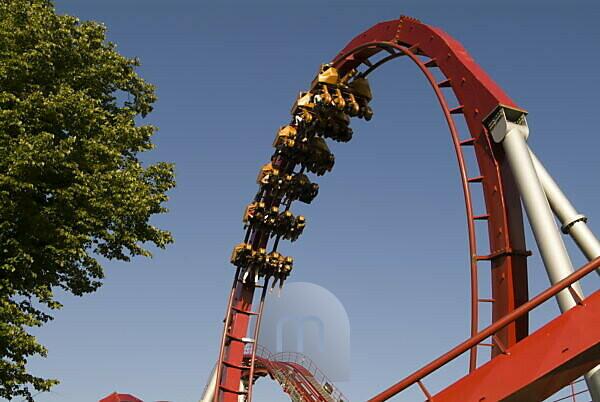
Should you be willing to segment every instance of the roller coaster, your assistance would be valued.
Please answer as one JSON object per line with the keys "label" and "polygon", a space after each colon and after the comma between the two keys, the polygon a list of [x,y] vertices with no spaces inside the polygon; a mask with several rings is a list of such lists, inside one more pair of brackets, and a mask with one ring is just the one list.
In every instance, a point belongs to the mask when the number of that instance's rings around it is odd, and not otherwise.
{"label": "roller coaster", "polygon": [[[281,255],[277,250],[281,240],[297,241],[307,223],[304,217],[294,215],[290,209],[293,202],[312,203],[320,188],[307,177],[309,173],[320,176],[332,170],[335,160],[325,140],[344,142],[351,140],[350,117],[371,120],[369,76],[391,60],[404,59],[412,61],[424,75],[436,96],[448,126],[457,160],[464,197],[468,235],[470,286],[470,338],[369,400],[375,402],[387,400],[413,386],[419,387],[426,401],[543,401],[565,387],[571,389],[569,400],[588,392],[593,402],[600,402],[600,290],[585,297],[577,281],[600,267],[600,243],[586,224],[587,218],[578,212],[527,144],[529,133],[526,110],[518,106],[475,62],[460,43],[441,30],[406,16],[380,23],[355,37],[331,62],[321,66],[307,91],[301,92],[291,110],[291,120],[279,129],[273,144],[274,152],[269,162],[261,168],[257,180],[260,189],[245,211],[243,221],[246,230],[243,242],[235,246],[231,258],[235,273],[228,299],[217,365],[204,393],[203,402],[248,402],[252,400],[253,384],[260,377],[271,377],[295,401],[349,401],[305,356],[294,354],[273,354],[260,347],[258,340],[267,290],[277,286],[281,288],[293,269],[293,258]],[[551,284],[549,288],[534,297],[528,295],[527,259],[531,254],[526,247],[521,202],[525,211]],[[468,354],[468,368],[466,375],[438,391],[429,390],[425,384],[426,377],[463,354]],[[529,333],[528,312],[554,297],[562,313],[533,333]],[[574,271],[560,231],[571,237],[590,262]],[[491,298],[480,298],[481,283],[478,273],[483,268],[491,271]],[[476,234],[476,222],[487,223],[488,252],[479,252],[483,244]],[[491,324],[481,330],[480,306],[491,303]],[[473,191],[482,191],[486,212],[476,213],[472,199]],[[466,152],[475,153],[478,172],[467,171]],[[583,375],[588,391],[575,391],[574,385]],[[490,358],[483,362],[479,350],[482,346],[490,349]],[[459,132],[457,119],[464,119],[469,132]]]}

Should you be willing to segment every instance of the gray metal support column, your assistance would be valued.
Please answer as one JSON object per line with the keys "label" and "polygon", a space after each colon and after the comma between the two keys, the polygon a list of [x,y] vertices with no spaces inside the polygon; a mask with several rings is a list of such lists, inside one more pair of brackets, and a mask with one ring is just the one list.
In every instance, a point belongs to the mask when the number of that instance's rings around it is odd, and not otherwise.
{"label": "gray metal support column", "polygon": [[[552,285],[574,272],[571,261],[558,229],[547,198],[534,166],[526,140],[529,134],[529,130],[524,115],[500,108],[489,128],[495,142],[501,143],[518,188],[541,256]],[[594,402],[600,402],[600,368],[596,367],[585,375],[586,381]],[[564,312],[575,306],[576,302],[570,293],[566,289],[557,295],[557,299],[560,310]],[[573,284],[572,288],[583,298],[583,292],[578,284]],[[507,112],[511,114],[511,119],[507,118]]]}
{"label": "gray metal support column", "polygon": [[214,402],[214,397],[216,390],[217,364],[213,369],[209,378],[206,386],[199,402]]}
{"label": "gray metal support column", "polygon": [[[525,138],[525,133],[521,130],[516,128],[509,131],[505,136],[502,144],[521,195],[524,207],[528,216],[532,230],[548,275],[552,284],[558,282],[574,272],[571,262],[555,221],[554,217],[543,189],[536,173]],[[558,303],[562,312],[566,311],[575,306],[575,301],[567,289],[557,295]],[[577,285],[573,288],[582,296],[581,288]]]}
{"label": "gray metal support column", "polygon": [[[553,211],[561,223],[563,233],[570,235],[587,259],[590,261],[600,256],[600,241],[589,228],[586,223],[588,219],[583,215],[579,214],[540,161],[530,149],[530,154],[538,176],[551,207]],[[600,270],[595,271],[600,275]]]}
{"label": "gray metal support column", "polygon": [[[597,238],[589,228],[586,223],[587,219],[584,215],[579,214],[540,161],[530,149],[530,155],[535,169],[550,205],[555,214],[561,223],[563,233],[570,235],[586,257],[590,261],[600,256],[600,243]],[[585,375],[592,398],[593,402],[600,401],[600,366],[597,366]],[[600,275],[600,270],[595,271]]]}

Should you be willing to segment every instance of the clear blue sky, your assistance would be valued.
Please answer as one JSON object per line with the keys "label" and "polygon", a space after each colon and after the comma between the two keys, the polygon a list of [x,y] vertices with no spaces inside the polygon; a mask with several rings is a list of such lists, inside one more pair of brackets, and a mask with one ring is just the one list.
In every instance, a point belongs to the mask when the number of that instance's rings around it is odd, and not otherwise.
{"label": "clear blue sky", "polygon": [[[150,260],[107,264],[105,287],[82,299],[63,295],[64,309],[56,314],[56,320],[37,333],[49,350],[49,359],[30,362],[35,373],[61,378],[62,383],[52,393],[35,397],[41,402],[92,402],[113,391],[129,392],[147,401],[166,400],[181,402],[197,401],[216,358],[227,292],[234,271],[227,261],[232,246],[242,238],[241,213],[256,191],[255,178],[259,167],[269,159],[274,131],[289,119],[289,109],[298,91],[307,87],[320,63],[329,61],[352,37],[378,22],[407,14],[442,28],[458,39],[518,104],[530,111],[531,144],[582,212],[589,215],[591,227],[600,233],[599,78],[600,2],[517,1],[489,2],[456,0],[452,2],[413,1],[202,1],[115,0],[93,1],[57,0],[58,11],[104,22],[121,53],[141,58],[140,75],[156,85],[159,101],[148,121],[158,126],[157,148],[146,161],[164,160],[176,162],[178,186],[171,194],[170,213],[154,221],[175,234],[176,243]],[[449,136],[432,92],[416,67],[404,61],[388,66],[372,79],[375,115],[372,123],[354,122],[355,139],[348,144],[335,144],[336,165],[332,173],[318,180],[322,191],[312,206],[294,208],[307,216],[308,226],[301,240],[283,249],[297,260],[292,280],[313,282],[328,288],[342,301],[351,319],[353,380],[338,385],[352,401],[362,401],[468,337],[468,277],[465,221],[458,175]],[[530,236],[529,246],[536,256],[530,260],[532,295],[549,284]],[[287,401],[275,385],[261,380],[256,389],[256,401]],[[437,390],[465,368],[464,360],[426,381]],[[558,309],[550,302],[532,320],[535,327]],[[588,292],[598,286],[596,276],[583,285]],[[578,251],[571,248],[576,265],[584,262]],[[408,394],[402,400],[416,400]]]}

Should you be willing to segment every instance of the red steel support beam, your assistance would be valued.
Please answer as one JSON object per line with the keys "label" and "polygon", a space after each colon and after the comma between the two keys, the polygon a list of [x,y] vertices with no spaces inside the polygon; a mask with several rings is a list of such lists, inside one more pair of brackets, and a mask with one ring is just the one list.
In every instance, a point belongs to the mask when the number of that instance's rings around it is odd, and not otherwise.
{"label": "red steel support beam", "polygon": [[498,356],[434,396],[431,401],[438,402],[471,401],[504,401],[508,402],[529,401],[541,401],[552,395],[600,363],[600,325],[593,325],[600,320],[600,290],[596,292],[584,300],[584,305],[576,307],[561,315],[507,350],[507,354]]}
{"label": "red steel support beam", "polygon": [[[461,107],[457,109],[464,117],[472,138],[480,175],[484,177],[482,185],[486,207],[490,255],[492,288],[492,296],[495,301],[492,305],[492,322],[512,312],[528,299],[526,250],[520,199],[510,170],[500,147],[490,141],[483,122],[500,104],[516,109],[521,109],[485,72],[468,53],[461,44],[439,28],[432,27],[413,18],[404,16],[399,19],[380,23],[354,38],[336,57],[333,62],[342,75],[355,68],[369,58],[381,51],[381,47],[370,45],[383,42],[405,46],[412,53],[426,56],[433,60],[446,79],[443,86],[451,88]],[[527,336],[529,318],[525,315],[498,333],[498,337],[507,348]],[[472,321],[471,336],[475,335],[478,329],[477,284],[476,269],[472,268]],[[492,356],[500,354],[499,348],[492,348]],[[476,363],[473,358],[469,365],[473,370]],[[474,252],[469,258],[478,259]]]}
{"label": "red steel support beam", "polygon": [[[517,345],[528,333],[527,312],[557,293],[556,289],[562,290],[581,277],[591,270],[588,265],[528,302],[527,291],[526,252],[520,199],[511,173],[501,148],[492,142],[483,123],[488,116],[501,105],[518,108],[508,96],[474,61],[460,44],[444,32],[412,18],[404,17],[397,20],[380,23],[353,39],[332,62],[342,76],[362,63],[369,65],[368,58],[383,50],[403,49],[422,69],[439,68],[445,79],[435,84],[436,88],[451,87],[459,106],[449,113],[462,115],[468,125],[470,137],[466,140],[455,136],[454,141],[459,141],[458,149],[465,143],[473,145],[479,168],[479,175],[485,200],[489,242],[489,256],[477,255],[473,225],[474,217],[468,215],[469,225],[472,295],[472,315],[471,338],[417,372],[375,397],[372,401],[385,400],[418,381],[471,348],[470,370],[475,370],[477,345],[493,334],[496,347],[492,348],[492,356],[506,357],[505,353]],[[217,389],[215,402],[238,402],[238,386],[243,375],[244,342],[240,339],[247,336],[249,321],[247,316],[228,311],[217,374]],[[492,295],[492,325],[479,333],[477,261],[491,261]],[[253,301],[254,287],[238,283],[230,307],[250,310]],[[269,237],[260,231],[253,233],[251,242],[254,249],[265,247]],[[571,370],[566,369],[556,374],[556,378],[571,377]],[[471,209],[469,195],[465,194],[467,209]],[[591,263],[596,269],[600,264],[599,259]],[[586,365],[572,359],[570,364]],[[429,58],[421,61],[416,55]],[[224,360],[234,365],[223,365]],[[433,75],[426,73],[431,82]],[[579,305],[576,309],[589,309]],[[392,50],[390,58],[396,54]],[[459,152],[459,162],[463,156]],[[463,168],[461,174],[467,174]],[[470,400],[461,398],[453,400]]]}

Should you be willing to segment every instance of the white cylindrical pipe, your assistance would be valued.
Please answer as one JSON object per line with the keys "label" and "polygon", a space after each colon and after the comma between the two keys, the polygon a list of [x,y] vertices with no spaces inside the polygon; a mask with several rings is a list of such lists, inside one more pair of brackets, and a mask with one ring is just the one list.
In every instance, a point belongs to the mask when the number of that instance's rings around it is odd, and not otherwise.
{"label": "white cylindrical pipe", "polygon": [[[502,143],[522,199],[535,238],[543,261],[552,285],[574,272],[565,246],[559,232],[546,195],[536,172],[524,135],[519,130],[511,130],[505,137]],[[598,366],[585,375],[586,382],[591,395],[593,402],[600,402],[600,370]],[[575,306],[576,302],[566,288],[556,296],[560,310],[564,312]],[[572,285],[573,290],[583,297],[583,293],[578,283]]]}
{"label": "white cylindrical pipe", "polygon": [[570,222],[581,217],[552,178],[530,148],[529,150],[530,156],[538,177],[547,196],[549,204],[563,225],[567,222]]}
{"label": "white cylindrical pipe", "polygon": [[[537,244],[548,275],[553,285],[573,273],[573,268],[565,246],[558,229],[544,191],[535,170],[524,135],[518,130],[514,129],[507,134],[502,142],[503,147],[517,185]],[[561,311],[565,312],[577,304],[567,289],[557,294],[557,300]],[[578,284],[574,284],[572,288],[582,296],[582,292]]]}
{"label": "white cylindrical pipe", "polygon": [[[239,395],[238,396],[238,402],[246,402],[246,396],[241,394]],[[240,381],[240,385],[239,390],[241,392],[245,392],[246,390],[246,388],[243,382],[244,381]]]}
{"label": "white cylindrical pipe", "polygon": [[592,402],[600,402],[600,364],[591,370],[587,373],[586,373],[584,377],[588,386],[592,400]]}
{"label": "white cylindrical pipe", "polygon": [[[530,155],[535,168],[550,205],[556,215],[563,226],[563,232],[570,235],[588,260],[592,260],[600,256],[600,242],[586,224],[586,219],[583,215],[579,214],[543,165],[530,149]],[[600,270],[595,271],[600,275]]]}
{"label": "white cylindrical pipe", "polygon": [[[568,232],[572,237],[588,260],[592,260],[600,256],[600,243],[596,237],[586,224],[585,221],[578,221],[571,226]],[[595,271],[600,275],[600,269]]]}
{"label": "white cylindrical pipe", "polygon": [[213,402],[216,388],[217,366],[215,365],[208,382],[205,388],[202,396],[199,402]]}
{"label": "white cylindrical pipe", "polygon": [[[529,151],[533,164],[549,203],[549,204],[563,226],[563,232],[570,235],[586,257],[590,261],[600,256],[600,243],[596,237],[587,225],[585,217],[577,212],[566,196],[536,156],[530,149]],[[593,402],[600,402],[600,366],[596,366],[595,368],[586,373],[585,377]],[[600,270],[595,271],[600,275]]]}

